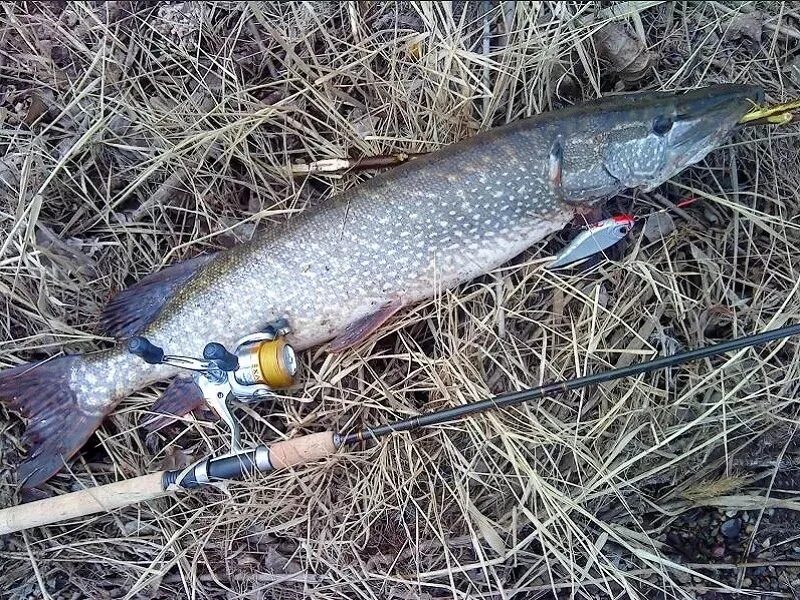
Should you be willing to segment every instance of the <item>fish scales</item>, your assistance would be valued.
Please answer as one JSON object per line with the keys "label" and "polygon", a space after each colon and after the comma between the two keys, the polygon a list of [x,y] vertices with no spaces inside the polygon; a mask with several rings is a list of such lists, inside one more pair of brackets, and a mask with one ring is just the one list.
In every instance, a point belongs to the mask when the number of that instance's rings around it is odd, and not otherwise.
{"label": "fish scales", "polygon": [[[252,243],[220,256],[180,294],[174,309],[153,323],[145,332],[166,347],[196,353],[210,338],[231,342],[253,330],[253,326],[284,316],[293,327],[292,342],[299,350],[323,342],[393,298],[406,305],[428,298],[437,287],[449,288],[496,267],[546,235],[562,228],[572,217],[576,208],[557,198],[543,168],[547,151],[530,144],[530,140],[497,136],[485,149],[489,156],[468,144],[459,152],[397,169],[344,193],[334,207],[302,214],[282,228],[272,228]],[[204,312],[211,307],[216,317],[210,332]]]}
{"label": "fish scales", "polygon": [[[171,353],[197,357],[210,340],[228,345],[281,316],[292,325],[291,343],[300,350],[322,343],[344,330],[346,326],[394,300],[405,306],[432,297],[437,290],[448,289],[495,268],[553,232],[561,229],[573,218],[576,207],[559,198],[547,175],[549,145],[537,144],[533,135],[511,131],[479,146],[469,142],[440,155],[432,154],[387,172],[341,194],[333,205],[301,213],[280,228],[272,227],[252,241],[216,256],[166,305],[161,315],[142,331],[142,335]],[[99,414],[106,408],[107,392],[95,383],[109,377],[116,382],[116,395],[173,376],[178,372],[169,367],[142,366],[140,359],[119,348],[91,362],[76,365],[69,384],[79,391],[85,408]]]}
{"label": "fish scales", "polygon": [[[498,128],[401,165],[339,195],[330,204],[301,212],[279,227],[269,227],[250,241],[190,267],[173,267],[112,300],[108,314],[119,320],[117,335],[141,334],[171,354],[198,356],[210,340],[230,347],[236,340],[282,317],[292,326],[291,343],[300,350],[348,335],[349,330],[372,315],[412,305],[496,268],[546,236],[563,228],[578,212],[625,188],[652,188],[699,159],[724,141],[761,91],[748,86],[717,86],[682,95],[666,93],[625,95],[546,114]],[[171,367],[148,365],[119,346],[107,351],[49,361],[19,377],[19,367],[0,374],[0,394],[30,418],[26,442],[33,442],[34,450],[20,469],[33,486],[47,479],[72,455],[121,399],[139,388],[177,375]],[[51,392],[60,403],[34,401],[34,393]],[[67,433],[55,438],[58,426]]]}

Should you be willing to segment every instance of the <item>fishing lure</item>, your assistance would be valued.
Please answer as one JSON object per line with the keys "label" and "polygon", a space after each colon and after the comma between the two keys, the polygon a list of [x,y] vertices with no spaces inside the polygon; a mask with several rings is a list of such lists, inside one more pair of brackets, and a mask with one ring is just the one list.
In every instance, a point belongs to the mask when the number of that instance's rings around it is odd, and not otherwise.
{"label": "fishing lure", "polygon": [[757,106],[751,111],[745,115],[740,119],[739,124],[744,126],[770,124],[781,125],[794,121],[793,111],[800,110],[800,100],[793,101],[773,106]]}
{"label": "fishing lure", "polygon": [[632,215],[625,214],[616,216],[591,225],[576,237],[560,252],[554,257],[554,261],[546,267],[551,270],[571,265],[598,253],[604,252],[627,236],[635,221]]}

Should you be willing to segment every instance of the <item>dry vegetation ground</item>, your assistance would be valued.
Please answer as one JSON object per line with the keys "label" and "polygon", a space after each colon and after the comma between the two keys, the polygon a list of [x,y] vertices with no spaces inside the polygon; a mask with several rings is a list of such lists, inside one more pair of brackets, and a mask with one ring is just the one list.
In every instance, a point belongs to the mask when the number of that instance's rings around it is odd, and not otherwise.
{"label": "dry vegetation ground", "polygon": [[[602,4],[502,2],[438,3],[19,2],[0,5],[0,368],[63,351],[76,353],[109,344],[93,329],[100,307],[114,291],[169,262],[235,243],[369,175],[292,177],[290,163],[433,149],[490,126],[616,90],[690,87],[717,81],[760,82],[773,102],[800,96],[800,3],[635,3],[618,5],[614,28],[598,29],[613,14]],[[2,598],[341,598],[736,597],[745,590],[783,599],[800,594],[799,455],[796,440],[800,359],[793,341],[430,430],[288,473],[180,497],[0,539]],[[417,308],[365,349],[334,358],[321,351],[305,353],[302,383],[278,403],[246,410],[248,440],[369,424],[436,408],[777,326],[800,318],[797,127],[747,132],[656,192],[619,197],[614,204],[643,215],[692,195],[701,201],[673,213],[675,228],[645,237],[639,227],[617,259],[580,274],[553,276],[538,263],[564,241],[541,244],[504,269]],[[154,471],[186,454],[199,457],[223,445],[225,430],[200,417],[147,440],[139,427],[161,387],[128,398],[66,472],[51,481],[52,493]],[[0,412],[0,505],[15,502],[14,465],[20,455],[21,420]]]}

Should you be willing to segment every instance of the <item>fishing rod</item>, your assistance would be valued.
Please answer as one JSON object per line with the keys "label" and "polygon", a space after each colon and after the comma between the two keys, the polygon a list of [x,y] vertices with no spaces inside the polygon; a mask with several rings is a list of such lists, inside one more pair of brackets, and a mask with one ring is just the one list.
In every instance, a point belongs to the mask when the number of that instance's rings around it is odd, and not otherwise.
{"label": "fishing rod", "polygon": [[[183,469],[168,470],[91,488],[0,510],[0,535],[116,509],[169,495],[174,492],[268,473],[275,470],[289,468],[329,457],[342,449],[402,432],[448,423],[490,411],[512,407],[535,400],[559,395],[607,382],[635,376],[773,342],[800,334],[800,323],[780,328],[585,376],[553,382],[526,390],[505,393],[481,400],[349,433],[327,431],[244,450],[233,442],[229,454],[206,458]],[[259,334],[229,353],[221,344],[210,343],[205,348],[203,361],[165,355],[162,350],[143,338],[132,338],[128,347],[131,352],[152,363],[195,360],[191,367],[198,379],[207,378],[217,381],[216,393],[228,384],[231,398],[242,392],[242,384],[238,382],[232,386],[227,382],[239,380],[245,375],[253,382],[266,379],[263,369],[269,369],[274,380],[280,368],[285,368],[282,378],[292,375],[293,352],[280,338],[280,328],[273,328],[269,334]],[[223,411],[230,410],[227,402],[216,402],[215,409]],[[226,422],[233,423],[233,416],[227,415]]]}

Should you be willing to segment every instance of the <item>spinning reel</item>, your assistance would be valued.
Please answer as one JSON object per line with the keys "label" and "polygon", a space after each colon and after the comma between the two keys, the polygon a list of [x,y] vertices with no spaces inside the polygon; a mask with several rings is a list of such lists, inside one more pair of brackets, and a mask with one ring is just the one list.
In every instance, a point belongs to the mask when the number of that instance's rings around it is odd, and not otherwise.
{"label": "spinning reel", "polygon": [[165,354],[163,350],[142,336],[135,336],[128,341],[128,350],[150,364],[169,365],[194,372],[193,379],[202,392],[207,403],[229,427],[231,434],[231,455],[242,452],[239,426],[231,411],[230,401],[235,400],[246,403],[256,402],[274,395],[274,390],[288,387],[293,383],[297,370],[297,360],[294,348],[283,339],[290,331],[287,321],[281,319],[268,326],[261,332],[243,337],[234,344],[235,351],[229,352],[222,343],[214,342],[208,343],[203,350],[203,359]]}

